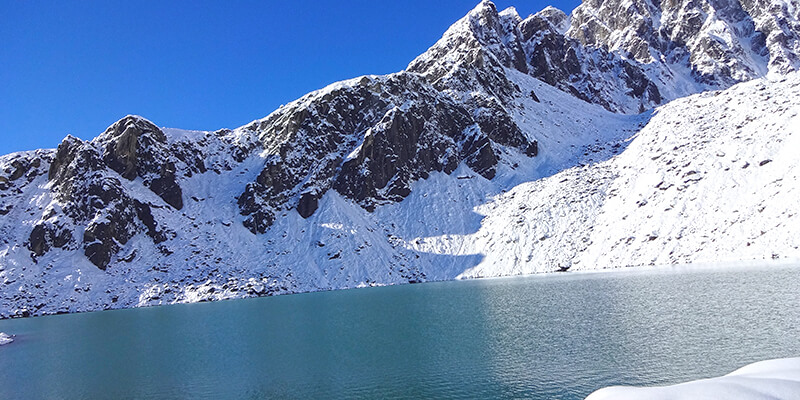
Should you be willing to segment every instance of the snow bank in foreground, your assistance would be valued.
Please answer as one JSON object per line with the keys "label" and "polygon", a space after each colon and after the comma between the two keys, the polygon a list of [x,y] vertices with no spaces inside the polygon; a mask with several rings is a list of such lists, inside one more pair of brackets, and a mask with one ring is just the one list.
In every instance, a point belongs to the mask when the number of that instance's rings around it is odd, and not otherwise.
{"label": "snow bank in foreground", "polygon": [[644,399],[651,400],[672,400],[689,399],[693,400],[714,399],[762,400],[777,400],[800,399],[800,358],[787,358],[758,362],[744,367],[724,376],[715,378],[699,380],[671,386],[643,388],[631,387],[610,387],[601,389],[588,396],[586,400],[603,400],[607,399],[622,400]]}
{"label": "snow bank in foreground", "polygon": [[0,345],[5,345],[10,343],[13,342],[13,338],[11,336],[4,333],[0,332]]}

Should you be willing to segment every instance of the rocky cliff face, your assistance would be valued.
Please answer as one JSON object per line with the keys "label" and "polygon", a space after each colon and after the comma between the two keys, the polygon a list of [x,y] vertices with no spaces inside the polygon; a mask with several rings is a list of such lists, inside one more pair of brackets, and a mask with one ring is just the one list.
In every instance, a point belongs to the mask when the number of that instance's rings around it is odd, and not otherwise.
{"label": "rocky cliff face", "polygon": [[[790,0],[760,1],[741,0],[687,1],[656,1],[650,0],[616,1],[588,0],[573,12],[571,25],[566,34],[586,46],[595,47],[614,52],[633,60],[653,71],[663,83],[677,82],[681,84],[697,83],[699,88],[722,88],[773,72],[778,74],[796,70],[798,66],[798,2]],[[683,92],[690,87],[674,93],[679,96],[689,94]]]}
{"label": "rocky cliff face", "polygon": [[512,7],[499,13],[492,2],[485,1],[451,27],[440,41],[409,65],[408,70],[422,75],[440,90],[457,95],[476,87],[504,102],[516,92],[509,83],[504,70],[511,69],[530,75],[570,93],[583,100],[601,105],[612,111],[636,112],[659,104],[662,100],[658,87],[650,81],[639,65],[602,49],[590,48],[565,35],[569,19],[563,12],[550,7],[523,20]]}
{"label": "rocky cliff face", "polygon": [[409,70],[423,74],[440,89],[481,85],[500,95],[509,92],[500,73],[491,73],[499,67],[511,68],[539,79],[585,100],[618,112],[640,112],[670,100],[704,90],[726,88],[734,84],[772,73],[783,74],[800,68],[797,56],[800,49],[797,34],[800,30],[797,2],[788,0],[760,1],[721,0],[717,1],[658,1],[654,0],[614,1],[585,1],[569,16],[551,6],[522,20],[513,8],[498,12],[491,2],[484,1],[466,17],[454,25],[434,47],[410,64]]}
{"label": "rocky cliff face", "polygon": [[307,96],[246,127],[256,133],[265,149],[266,165],[255,181],[249,184],[238,200],[247,227],[255,233],[263,233],[272,223],[280,210],[295,208],[305,218],[313,214],[320,197],[332,188],[370,211],[380,204],[402,200],[410,191],[410,184],[434,171],[451,173],[462,161],[484,177],[491,179],[494,175],[499,156],[497,146],[511,147],[532,157],[536,152],[536,142],[522,133],[494,97],[485,96],[481,103],[473,102],[466,104],[446,96],[415,74],[405,72],[382,77],[365,77],[337,84]]}
{"label": "rocky cliff face", "polygon": [[[156,224],[149,203],[141,201],[130,194],[122,180],[140,180],[141,185],[163,200],[164,206],[180,210],[183,206],[182,190],[176,179],[176,167],[162,131],[150,122],[137,117],[126,117],[110,127],[93,141],[88,143],[69,136],[61,143],[53,156],[48,172],[49,184],[55,203],[44,211],[41,222],[34,226],[28,244],[34,256],[40,256],[51,248],[61,248],[79,243],[88,259],[99,268],[105,269],[115,254],[137,233],[146,232],[157,244],[166,240],[167,231]],[[64,229],[64,218],[72,225],[85,226],[81,239],[75,240],[74,235],[78,233]]]}
{"label": "rocky cliff face", "polygon": [[[494,250],[466,244],[452,260],[440,258],[450,244],[425,245],[423,238],[442,235],[448,244],[457,234],[475,229],[474,210],[489,197],[525,181],[543,178],[565,169],[593,164],[623,152],[627,142],[651,117],[647,110],[678,97],[763,76],[790,74],[798,68],[798,7],[795,1],[600,1],[588,0],[570,15],[551,7],[523,19],[513,8],[502,11],[486,0],[452,26],[436,44],[397,74],[354,78],[312,93],[234,131],[192,132],[161,128],[141,117],[127,116],[90,141],[69,136],[55,149],[0,156],[0,317],[189,301],[454,278],[464,273],[465,255],[479,247],[488,254]],[[595,179],[578,187],[591,199],[610,178]],[[592,213],[561,215],[564,224],[590,224]],[[541,263],[512,249],[503,253],[516,257],[513,266]],[[545,185],[542,190],[553,192],[552,202],[579,202]],[[554,265],[571,259],[562,253],[541,258]],[[563,241],[576,248],[589,246],[577,237]],[[548,200],[536,199],[540,213]],[[500,235],[506,244],[520,241]],[[483,269],[470,276],[492,275]],[[525,272],[514,267],[502,273]]]}

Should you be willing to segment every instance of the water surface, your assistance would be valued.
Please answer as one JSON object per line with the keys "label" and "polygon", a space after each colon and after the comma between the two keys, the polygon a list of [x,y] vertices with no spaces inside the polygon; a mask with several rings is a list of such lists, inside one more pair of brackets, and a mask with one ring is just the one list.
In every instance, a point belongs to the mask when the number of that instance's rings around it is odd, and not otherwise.
{"label": "water surface", "polygon": [[721,375],[757,360],[800,355],[800,270],[796,266],[725,269],[677,269],[591,274],[571,273],[530,277],[435,283],[308,294],[0,321],[0,331],[17,334],[15,343],[0,348],[0,398],[115,399],[408,398],[504,398],[581,399],[599,387],[617,384],[653,385]]}

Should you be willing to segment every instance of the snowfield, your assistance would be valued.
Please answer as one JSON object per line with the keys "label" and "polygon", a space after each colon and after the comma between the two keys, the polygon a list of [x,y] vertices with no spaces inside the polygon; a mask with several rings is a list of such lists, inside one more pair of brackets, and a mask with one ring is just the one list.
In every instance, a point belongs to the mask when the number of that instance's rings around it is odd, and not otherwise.
{"label": "snowfield", "polygon": [[589,396],[585,400],[708,400],[725,399],[748,400],[791,400],[800,398],[800,358],[788,358],[758,362],[741,368],[725,376],[694,381],[671,386],[659,387],[612,387],[600,389]]}
{"label": "snowfield", "polygon": [[[600,143],[584,153],[596,157],[545,179],[521,184],[474,209],[484,217],[479,230],[471,234],[428,237],[415,249],[443,254],[483,254],[483,261],[461,273],[460,278],[512,275],[552,271],[558,267],[585,270],[631,266],[729,262],[745,260],[800,259],[797,239],[800,235],[800,184],[796,150],[800,144],[800,75],[793,74],[778,81],[761,79],[741,84],[724,91],[708,92],[677,100],[658,108],[645,127],[625,141]],[[622,154],[604,160],[603,152],[622,142]]]}

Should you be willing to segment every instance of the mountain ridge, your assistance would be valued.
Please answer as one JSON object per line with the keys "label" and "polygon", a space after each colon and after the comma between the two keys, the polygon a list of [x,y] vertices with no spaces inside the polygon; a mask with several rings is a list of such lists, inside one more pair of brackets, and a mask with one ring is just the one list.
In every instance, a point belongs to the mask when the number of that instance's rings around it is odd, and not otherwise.
{"label": "mountain ridge", "polygon": [[[655,164],[642,152],[628,147],[662,131],[664,112],[692,113],[696,98],[645,111],[681,96],[710,89],[726,89],[740,81],[761,77],[771,97],[753,100],[769,112],[790,113],[795,107],[776,87],[794,93],[798,23],[796,2],[774,0],[765,13],[758,5],[766,2],[731,1],[662,3],[646,1],[585,3],[569,16],[551,6],[524,19],[512,8],[501,11],[485,0],[445,32],[442,38],[399,73],[345,80],[306,95],[263,118],[232,130],[193,132],[162,128],[139,116],[126,116],[89,142],[68,135],[57,148],[0,156],[0,285],[0,317],[32,315],[436,280],[553,271],[591,264],[596,267],[698,261],[689,254],[672,258],[657,254],[653,261],[614,255],[621,264],[608,265],[610,245],[622,248],[608,237],[599,248],[587,244],[596,233],[576,232],[578,226],[601,230],[594,220],[614,214],[603,210],[609,191],[637,192],[612,186],[637,162]],[[527,217],[507,212],[507,203],[526,210],[502,192],[517,193],[530,186],[568,202],[570,208],[524,191],[539,208]],[[698,14],[700,28],[662,24],[687,13]],[[746,40],[764,55],[714,49]],[[636,10],[624,13],[638,24],[617,21],[619,7],[628,4]],[[509,217],[527,227],[538,220],[549,232],[516,228]],[[789,124],[775,140],[791,140]],[[795,253],[790,244],[781,244],[784,258]],[[755,132],[742,132],[751,142],[761,143]],[[649,223],[644,219],[628,228],[637,231]],[[501,214],[484,211],[501,202]],[[742,257],[762,257],[767,250],[760,250]],[[622,202],[624,209],[648,207]],[[485,231],[486,222],[501,228]],[[790,165],[777,172],[791,175]],[[695,130],[698,139],[711,133]],[[719,122],[727,130],[742,129]],[[550,221],[555,211],[562,219]]]}

